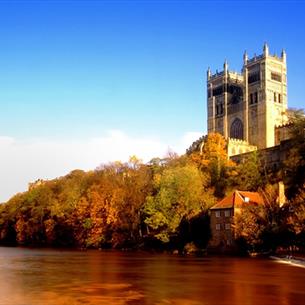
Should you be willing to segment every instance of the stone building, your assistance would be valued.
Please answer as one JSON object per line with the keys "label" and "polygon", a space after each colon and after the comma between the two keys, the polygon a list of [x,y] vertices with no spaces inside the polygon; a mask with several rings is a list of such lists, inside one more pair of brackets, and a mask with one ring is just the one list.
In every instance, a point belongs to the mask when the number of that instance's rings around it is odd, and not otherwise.
{"label": "stone building", "polygon": [[249,59],[247,53],[244,54],[243,65],[241,73],[233,72],[228,69],[228,64],[225,60],[223,71],[212,74],[209,68],[207,72],[207,89],[208,133],[213,132],[217,132],[223,135],[228,141],[228,154],[231,156],[255,150],[268,148],[278,144],[279,137],[285,137],[284,129],[280,127],[287,122],[287,118],[285,114],[287,109],[287,83],[286,52],[282,51],[281,56],[271,55],[266,43],[263,49],[263,54]]}
{"label": "stone building", "polygon": [[254,205],[263,204],[263,200],[261,196],[257,192],[253,192],[237,191],[237,189],[234,193],[226,197],[216,204],[210,208],[210,219],[211,233],[212,237],[209,243],[210,249],[226,250],[232,248],[234,245],[235,236],[234,227],[234,218],[237,214],[242,213],[242,209],[247,205]]}

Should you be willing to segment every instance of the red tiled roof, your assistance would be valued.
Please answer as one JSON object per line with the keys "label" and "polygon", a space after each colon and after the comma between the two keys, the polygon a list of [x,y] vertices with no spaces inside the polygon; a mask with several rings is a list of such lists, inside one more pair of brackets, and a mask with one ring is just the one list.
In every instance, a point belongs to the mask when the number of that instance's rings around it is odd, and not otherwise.
{"label": "red tiled roof", "polygon": [[240,206],[246,203],[262,204],[264,203],[262,197],[258,194],[260,193],[254,192],[240,191],[236,190],[230,195],[226,197],[210,208],[211,209],[227,209],[232,208],[235,206]]}

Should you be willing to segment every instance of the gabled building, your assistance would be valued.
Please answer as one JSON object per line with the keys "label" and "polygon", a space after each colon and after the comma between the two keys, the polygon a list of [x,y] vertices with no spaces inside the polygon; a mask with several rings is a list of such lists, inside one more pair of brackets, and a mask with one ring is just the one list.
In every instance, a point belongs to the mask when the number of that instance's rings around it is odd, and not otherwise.
{"label": "gabled building", "polygon": [[226,197],[216,204],[210,208],[210,217],[211,231],[212,237],[209,244],[210,248],[219,248],[223,250],[232,247],[234,244],[235,237],[234,226],[234,218],[237,214],[242,213],[242,210],[245,206],[254,204],[255,205],[265,204],[263,200],[259,193],[255,192],[240,191],[236,190],[230,195]]}

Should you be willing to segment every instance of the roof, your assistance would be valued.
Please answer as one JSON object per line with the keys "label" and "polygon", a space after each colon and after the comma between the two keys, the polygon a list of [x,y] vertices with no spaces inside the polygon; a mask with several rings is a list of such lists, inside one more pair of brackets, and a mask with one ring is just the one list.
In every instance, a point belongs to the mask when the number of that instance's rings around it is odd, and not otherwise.
{"label": "roof", "polygon": [[237,206],[241,206],[248,203],[257,204],[262,204],[264,203],[262,198],[259,193],[255,192],[240,191],[236,190],[230,195],[224,198],[216,204],[209,209],[226,209],[233,208]]}

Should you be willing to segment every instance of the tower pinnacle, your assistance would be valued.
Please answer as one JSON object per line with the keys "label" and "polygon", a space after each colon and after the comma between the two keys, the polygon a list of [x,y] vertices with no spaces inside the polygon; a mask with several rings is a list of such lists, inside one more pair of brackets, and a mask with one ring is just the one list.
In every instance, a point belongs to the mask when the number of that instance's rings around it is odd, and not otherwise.
{"label": "tower pinnacle", "polygon": [[245,65],[246,65],[248,61],[248,55],[246,49],[243,56],[244,64]]}
{"label": "tower pinnacle", "polygon": [[269,48],[266,42],[265,41],[263,49],[264,55],[265,57],[269,55]]}
{"label": "tower pinnacle", "polygon": [[286,53],[284,49],[283,49],[281,53],[281,56],[284,63],[286,62]]}
{"label": "tower pinnacle", "polygon": [[227,72],[228,70],[228,63],[226,59],[225,59],[223,67],[224,67],[224,72]]}
{"label": "tower pinnacle", "polygon": [[209,80],[211,76],[211,72],[210,67],[208,67],[207,74],[207,79]]}

